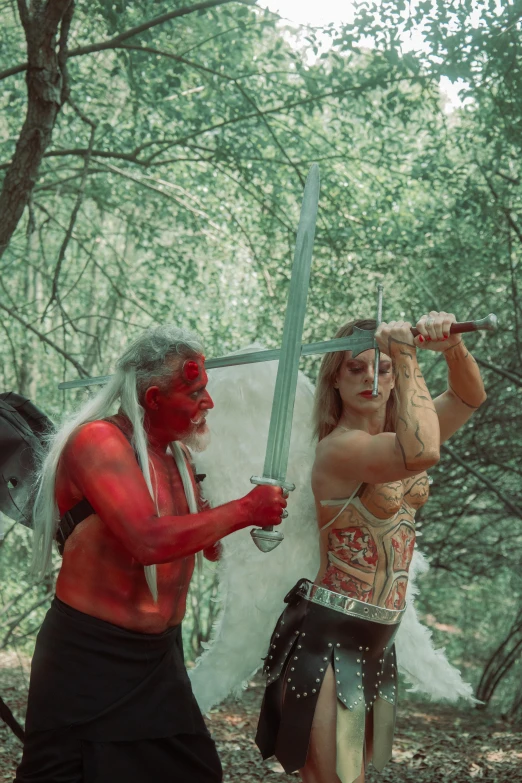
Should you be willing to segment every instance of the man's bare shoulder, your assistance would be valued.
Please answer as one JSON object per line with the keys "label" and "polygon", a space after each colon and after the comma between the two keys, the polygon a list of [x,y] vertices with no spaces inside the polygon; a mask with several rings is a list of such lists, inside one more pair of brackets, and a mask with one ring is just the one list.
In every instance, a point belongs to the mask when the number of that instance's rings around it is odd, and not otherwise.
{"label": "man's bare shoulder", "polygon": [[127,452],[132,450],[128,440],[120,429],[114,424],[105,420],[97,420],[85,423],[74,430],[68,440],[65,452],[74,453],[89,451],[93,449],[105,450],[107,449]]}

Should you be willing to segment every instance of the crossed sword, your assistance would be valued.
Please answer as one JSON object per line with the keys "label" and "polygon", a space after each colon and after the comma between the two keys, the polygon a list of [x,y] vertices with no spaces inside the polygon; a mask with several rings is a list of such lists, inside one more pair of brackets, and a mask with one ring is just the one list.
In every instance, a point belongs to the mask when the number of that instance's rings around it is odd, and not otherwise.
{"label": "crossed sword", "polygon": [[[374,337],[375,331],[355,328],[351,336],[302,345],[302,337],[308,292],[320,188],[319,168],[317,164],[312,164],[306,181],[298,228],[281,348],[215,358],[204,362],[207,369],[268,361],[279,360],[274,393],[263,472],[262,476],[251,476],[251,482],[255,484],[279,486],[287,493],[295,489],[295,485],[287,481],[287,468],[300,356],[350,350],[353,357],[369,349],[375,349],[375,367],[379,361],[379,350]],[[281,543],[284,537],[281,532],[270,527],[251,529],[251,535],[257,547],[263,552],[269,552]],[[493,313],[480,320],[453,323],[450,330],[452,334],[483,330],[494,331],[497,326],[497,318]],[[59,383],[58,389],[69,389],[104,384],[112,376],[98,376]],[[377,326],[382,320],[383,286],[378,284]],[[374,372],[373,397],[378,395],[378,373]],[[412,326],[411,331],[415,337],[419,332]]]}

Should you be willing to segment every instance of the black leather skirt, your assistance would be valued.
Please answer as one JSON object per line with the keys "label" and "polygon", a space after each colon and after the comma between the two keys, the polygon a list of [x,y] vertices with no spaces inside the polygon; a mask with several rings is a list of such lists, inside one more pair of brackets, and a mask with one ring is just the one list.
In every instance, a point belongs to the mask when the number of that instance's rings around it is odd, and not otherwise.
{"label": "black leather skirt", "polygon": [[351,783],[370,759],[377,769],[382,769],[391,756],[398,688],[394,640],[403,612],[384,609],[341,595],[303,579],[286,596],[287,607],[276,624],[265,661],[264,671],[267,681],[256,737],[256,742],[264,758],[275,755],[288,774],[301,769],[306,761],[312,724],[318,697],[327,668],[331,666],[334,672],[337,692],[337,773],[342,783]]}

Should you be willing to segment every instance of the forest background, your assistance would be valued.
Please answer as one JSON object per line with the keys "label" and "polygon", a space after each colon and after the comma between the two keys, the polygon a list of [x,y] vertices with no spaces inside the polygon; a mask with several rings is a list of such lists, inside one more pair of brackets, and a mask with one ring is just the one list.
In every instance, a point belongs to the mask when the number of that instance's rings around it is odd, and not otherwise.
{"label": "forest background", "polygon": [[[308,342],[331,338],[338,325],[352,317],[374,315],[376,283],[385,283],[385,319],[415,319],[431,309],[445,309],[465,320],[496,312],[501,325],[496,335],[472,335],[468,341],[484,374],[489,398],[467,427],[444,447],[441,462],[432,473],[431,501],[420,515],[421,546],[432,562],[418,602],[422,617],[489,709],[516,723],[522,721],[522,504],[520,447],[522,442],[522,304],[519,290],[522,249],[521,154],[522,150],[521,1],[480,0],[356,3],[353,23],[317,29],[290,25],[249,0],[209,0],[191,5],[163,0],[74,3],[69,0],[0,0],[0,301],[2,340],[0,386],[28,396],[56,422],[84,400],[88,391],[59,392],[56,384],[71,377],[107,374],[125,342],[151,323],[176,322],[202,334],[209,356],[218,356],[257,340],[272,348],[280,343],[303,183],[312,161],[320,164],[322,187],[304,339]],[[31,532],[3,517],[0,545],[0,649],[31,655],[36,633],[53,591],[53,579],[35,586],[28,575]],[[216,574],[210,567],[202,583],[192,591],[185,630],[187,658],[194,661],[218,612]],[[421,358],[432,392],[445,389],[444,361],[424,353]],[[461,85],[460,104],[452,107],[440,89],[441,76]],[[405,51],[404,41],[419,28],[425,44],[417,51]],[[314,381],[319,360],[309,357],[302,367]]]}

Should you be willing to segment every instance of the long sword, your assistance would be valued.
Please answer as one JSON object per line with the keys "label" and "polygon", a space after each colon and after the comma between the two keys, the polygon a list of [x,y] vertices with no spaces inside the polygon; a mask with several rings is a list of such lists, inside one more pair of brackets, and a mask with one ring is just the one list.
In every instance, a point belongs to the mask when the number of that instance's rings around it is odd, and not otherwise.
{"label": "long sword", "polygon": [[[302,345],[300,356],[318,355],[338,351],[351,350],[353,358],[364,351],[375,347],[374,330],[363,330],[355,328],[353,334],[345,338],[339,338]],[[281,349],[268,349],[260,351],[231,355],[205,360],[205,369],[210,369],[276,360],[280,359]],[[486,318],[470,321],[453,323],[450,330],[450,334],[478,331],[495,331],[498,323],[496,314],[489,314]],[[87,387],[104,384],[112,378],[111,374],[89,378],[83,378],[62,382],[57,387],[61,390]],[[418,331],[412,326],[412,335],[417,335]]]}
{"label": "long sword", "polygon": [[[251,482],[255,484],[266,484],[280,486],[287,492],[294,490],[296,485],[287,482],[286,477],[299,364],[309,282],[320,186],[318,164],[313,164],[306,180],[296,241],[296,245],[289,290],[288,304],[285,319],[273,400],[263,472],[263,476],[251,476]],[[264,552],[272,551],[283,539],[283,534],[271,527],[252,529],[251,534],[257,547]]]}

